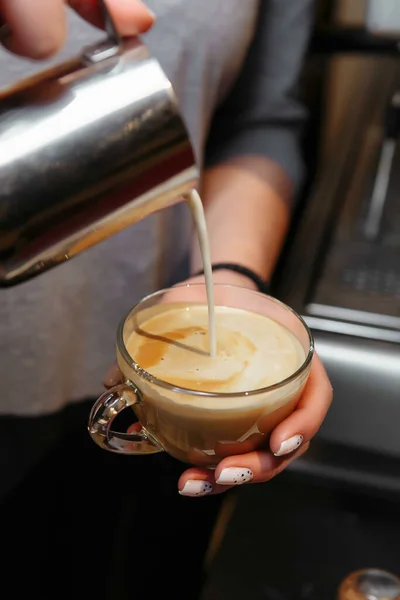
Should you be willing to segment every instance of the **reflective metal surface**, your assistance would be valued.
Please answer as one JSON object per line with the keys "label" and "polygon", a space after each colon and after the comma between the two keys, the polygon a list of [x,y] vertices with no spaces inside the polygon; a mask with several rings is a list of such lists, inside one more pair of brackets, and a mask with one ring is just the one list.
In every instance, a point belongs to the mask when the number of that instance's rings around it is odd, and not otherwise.
{"label": "reflective metal surface", "polygon": [[30,278],[66,260],[153,212],[177,201],[197,184],[198,173],[190,142],[170,83],[157,61],[149,55],[147,48],[136,40],[123,41],[116,55],[114,40],[107,40],[102,44],[86,49],[83,56],[16,85],[0,93],[0,286],[12,285]]}
{"label": "reflective metal surface", "polygon": [[400,600],[400,580],[394,574],[378,569],[369,568],[352,573],[344,580],[340,586],[337,600]]}
{"label": "reflective metal surface", "polygon": [[[365,65],[354,84],[353,102],[338,134],[336,147],[322,165],[307,208],[300,223],[277,286],[277,295],[302,314],[312,330],[316,341],[316,349],[325,364],[334,388],[333,404],[317,438],[318,443],[346,449],[346,461],[340,477],[347,471],[357,473],[359,466],[351,450],[377,453],[385,461],[400,457],[400,438],[397,431],[400,417],[400,149],[396,146],[384,204],[379,220],[379,235],[370,237],[365,234],[366,223],[371,211],[384,135],[385,110],[391,97],[400,87],[400,69],[397,61],[382,58],[378,60],[365,60]],[[309,456],[305,455],[294,468],[307,468],[324,463],[324,458],[312,456],[313,445]],[[333,471],[335,460],[328,459]]]}
{"label": "reflective metal surface", "polygon": [[383,212],[387,195],[396,147],[396,140],[392,139],[388,139],[383,143],[374,187],[369,210],[364,229],[366,237],[371,240],[376,240],[379,234]]}
{"label": "reflective metal surface", "polygon": [[[344,196],[345,204],[330,235],[330,243],[320,264],[319,272],[308,297],[307,310],[311,315],[333,318],[343,321],[378,327],[377,336],[389,340],[386,329],[397,333],[389,339],[400,342],[400,206],[398,199],[400,188],[400,151],[395,138],[384,138],[378,113],[375,118],[366,123],[364,129],[364,139],[353,169],[352,179]],[[389,143],[391,157],[386,156]],[[382,156],[385,163],[382,172]],[[382,186],[382,177],[386,180]]]}
{"label": "reflective metal surface", "polygon": [[334,390],[334,400],[329,418],[323,424],[320,434],[324,440],[370,451],[374,450],[382,454],[400,457],[399,423],[400,407],[400,344],[361,338],[356,336],[318,331],[316,335],[316,348],[329,372]]}

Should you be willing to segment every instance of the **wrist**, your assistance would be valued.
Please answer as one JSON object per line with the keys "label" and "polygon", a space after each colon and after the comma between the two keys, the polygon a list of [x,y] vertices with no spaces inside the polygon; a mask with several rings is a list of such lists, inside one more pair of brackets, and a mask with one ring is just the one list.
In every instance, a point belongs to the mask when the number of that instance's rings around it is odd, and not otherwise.
{"label": "wrist", "polygon": [[216,283],[234,285],[251,289],[257,290],[256,284],[248,277],[242,274],[233,272],[234,271],[221,269],[213,272],[213,281]]}
{"label": "wrist", "polygon": [[[213,279],[214,283],[219,284],[233,285],[240,287],[245,287],[249,289],[257,290],[257,287],[253,281],[243,275],[228,270],[222,271],[213,272]],[[188,283],[205,283],[205,278],[203,274],[195,274],[189,278]]]}
{"label": "wrist", "polygon": [[[259,276],[257,272],[238,263],[216,263],[212,265],[213,277],[213,281],[216,283],[223,283],[245,287],[249,289],[253,289],[261,292],[267,294],[269,293],[269,287],[267,282]],[[204,271],[202,270],[196,273],[193,277],[201,277],[204,282]]]}

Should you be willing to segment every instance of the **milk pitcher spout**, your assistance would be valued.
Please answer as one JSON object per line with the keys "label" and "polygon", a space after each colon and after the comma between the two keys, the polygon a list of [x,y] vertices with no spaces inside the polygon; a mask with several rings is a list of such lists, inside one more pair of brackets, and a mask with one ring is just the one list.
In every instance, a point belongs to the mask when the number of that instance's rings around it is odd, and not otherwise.
{"label": "milk pitcher spout", "polygon": [[172,86],[157,60],[151,56],[147,47],[137,39],[114,40],[109,26],[107,40],[84,50],[78,58],[41,73],[0,92],[0,287],[10,286],[29,279],[65,261],[141,219],[180,200],[184,194],[197,186],[198,172],[192,148]]}

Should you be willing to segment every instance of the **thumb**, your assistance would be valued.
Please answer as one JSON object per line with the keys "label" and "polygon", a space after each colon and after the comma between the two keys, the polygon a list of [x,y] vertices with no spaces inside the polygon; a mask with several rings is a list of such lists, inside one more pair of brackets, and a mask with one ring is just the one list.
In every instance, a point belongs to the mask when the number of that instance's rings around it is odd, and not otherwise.
{"label": "thumb", "polygon": [[[64,0],[4,0],[0,0],[0,25],[4,23],[0,30],[0,41],[8,50],[16,54],[35,59],[42,59],[50,57],[60,50],[65,42],[67,27],[67,16]],[[121,36],[133,36],[144,32],[150,28],[154,21],[154,16],[141,0],[105,0]],[[99,0],[71,0],[67,3],[83,18],[95,26],[102,27],[104,24]]]}
{"label": "thumb", "polygon": [[[114,21],[117,29],[121,36],[125,37],[134,36],[147,31],[152,25],[155,19],[154,15],[141,0],[105,0]],[[98,0],[69,0],[70,6],[83,18],[92,24],[103,29],[104,25],[103,15],[100,4]]]}
{"label": "thumb", "polygon": [[1,29],[1,41],[6,48],[14,53],[36,59],[41,59],[49,57],[60,49],[66,39],[66,14],[63,0],[26,0],[0,0],[0,9],[1,21],[5,23]]}

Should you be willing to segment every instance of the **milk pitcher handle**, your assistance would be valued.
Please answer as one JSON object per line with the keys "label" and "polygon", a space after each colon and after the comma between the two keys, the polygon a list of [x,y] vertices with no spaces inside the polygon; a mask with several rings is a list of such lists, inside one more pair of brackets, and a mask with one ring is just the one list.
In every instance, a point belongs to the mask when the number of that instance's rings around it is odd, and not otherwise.
{"label": "milk pitcher handle", "polygon": [[111,429],[114,419],[125,409],[133,406],[142,402],[141,396],[139,390],[127,384],[120,384],[103,393],[96,401],[90,413],[88,425],[88,431],[93,440],[102,448],[116,453],[129,454],[149,454],[161,452],[163,449],[154,436],[153,436],[143,428],[139,432],[131,433],[127,433],[115,431]]}

